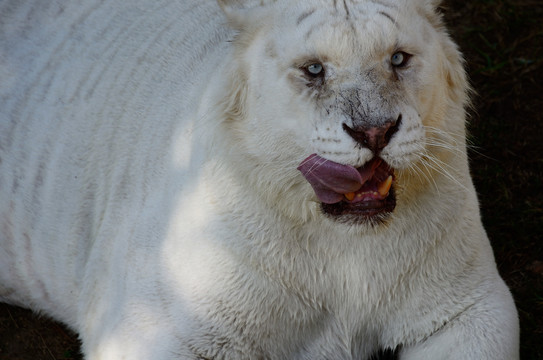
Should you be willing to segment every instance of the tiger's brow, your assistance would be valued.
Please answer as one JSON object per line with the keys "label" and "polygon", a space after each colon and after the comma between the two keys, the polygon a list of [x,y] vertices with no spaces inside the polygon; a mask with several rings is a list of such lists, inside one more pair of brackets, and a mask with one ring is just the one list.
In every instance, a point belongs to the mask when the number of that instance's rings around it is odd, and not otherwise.
{"label": "tiger's brow", "polygon": [[397,9],[397,4],[386,2],[388,1],[377,0],[373,0],[373,3],[380,5],[384,7],[393,9]]}
{"label": "tiger's brow", "polygon": [[316,11],[315,8],[304,13],[297,18],[296,24],[299,25],[306,19],[313,14]]}
{"label": "tiger's brow", "polygon": [[394,17],[385,11],[379,11],[378,14],[383,16],[388,19],[395,25],[397,26],[396,19],[395,21]]}

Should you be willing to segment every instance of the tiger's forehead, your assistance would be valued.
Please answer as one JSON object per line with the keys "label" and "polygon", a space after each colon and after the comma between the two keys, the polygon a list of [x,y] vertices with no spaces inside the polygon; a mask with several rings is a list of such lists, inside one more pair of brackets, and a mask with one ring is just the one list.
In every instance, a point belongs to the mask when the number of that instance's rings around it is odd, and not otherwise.
{"label": "tiger's forehead", "polygon": [[[327,55],[336,54],[336,58],[346,59],[353,55],[363,53],[377,55],[376,52],[392,50],[390,48],[396,46],[397,39],[401,36],[399,22],[403,12],[408,5],[402,1],[389,2],[385,1],[339,0],[317,0],[313,1],[302,1],[290,6],[286,5],[285,12],[280,18],[288,23],[283,26],[290,26],[296,30],[288,33],[288,37],[292,40],[295,33],[296,47],[303,51],[304,45],[308,47],[307,52],[315,52],[317,56],[322,53]],[[278,30],[283,36],[287,37],[285,29],[281,25]]]}
{"label": "tiger's forehead", "polygon": [[383,16],[393,23],[395,23],[400,10],[408,5],[402,1],[368,0],[317,0],[315,1],[307,1],[297,2],[297,6],[299,14],[296,19],[296,25],[300,26],[303,22],[312,18],[318,15],[330,18],[334,18],[343,23],[347,22],[356,23],[367,21],[376,16]]}
{"label": "tiger's forehead", "polygon": [[372,0],[317,0],[313,1],[302,1],[289,4],[285,2],[284,12],[279,18],[289,23],[285,26],[294,26],[297,30],[298,34],[303,33],[304,40],[309,40],[311,36],[324,32],[339,32],[343,35],[362,37],[368,35],[372,36],[379,35],[375,32],[391,31],[398,30],[402,15],[410,7],[409,2],[400,1]]}

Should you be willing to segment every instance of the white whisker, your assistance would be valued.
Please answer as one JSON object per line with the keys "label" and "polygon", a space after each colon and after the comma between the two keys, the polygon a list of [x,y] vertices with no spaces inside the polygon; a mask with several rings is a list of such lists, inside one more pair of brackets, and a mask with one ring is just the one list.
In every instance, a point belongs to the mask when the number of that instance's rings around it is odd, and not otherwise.
{"label": "white whisker", "polygon": [[418,173],[422,174],[427,181],[432,183],[438,194],[438,196],[441,196],[440,192],[439,187],[436,182],[434,178],[428,175],[426,172],[430,172],[432,169],[426,161],[422,161],[421,160],[420,165],[424,166],[424,167],[426,171],[421,171]]}
{"label": "white whisker", "polygon": [[[445,176],[454,182],[466,191],[470,190],[465,187],[466,186],[459,181],[457,179],[454,175],[452,175],[450,171],[456,171],[456,169],[444,162],[440,160],[435,157],[430,155],[423,158],[428,161],[427,165],[439,173]],[[449,168],[449,170],[446,169]]]}

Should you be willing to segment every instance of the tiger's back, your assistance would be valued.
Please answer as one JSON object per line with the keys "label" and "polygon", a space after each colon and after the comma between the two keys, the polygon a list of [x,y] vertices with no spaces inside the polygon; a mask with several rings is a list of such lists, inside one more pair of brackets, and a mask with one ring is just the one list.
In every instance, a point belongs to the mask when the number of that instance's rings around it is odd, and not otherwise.
{"label": "tiger's back", "polygon": [[[120,1],[52,2],[7,0],[0,4],[0,109],[0,299],[45,311],[71,324],[75,323],[76,304],[90,250],[101,229],[113,224],[134,221],[134,215],[125,210],[140,203],[153,191],[148,185],[171,160],[169,136],[196,115],[192,105],[198,103],[202,84],[210,72],[211,59],[229,34],[219,27],[219,9],[213,1],[183,2],[166,1],[130,3]],[[126,199],[127,186],[134,189]],[[138,121],[143,117],[150,121]]]}

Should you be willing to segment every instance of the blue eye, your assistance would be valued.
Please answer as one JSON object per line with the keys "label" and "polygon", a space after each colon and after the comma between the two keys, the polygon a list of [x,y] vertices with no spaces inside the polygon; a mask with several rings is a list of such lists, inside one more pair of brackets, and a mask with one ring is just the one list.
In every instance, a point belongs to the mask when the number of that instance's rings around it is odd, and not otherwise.
{"label": "blue eye", "polygon": [[404,52],[400,51],[393,54],[390,59],[392,66],[397,67],[402,67],[406,65],[410,57],[410,55]]}
{"label": "blue eye", "polygon": [[318,63],[314,63],[309,65],[305,67],[305,69],[309,75],[314,76],[314,77],[319,76],[323,74],[324,68],[322,64]]}

